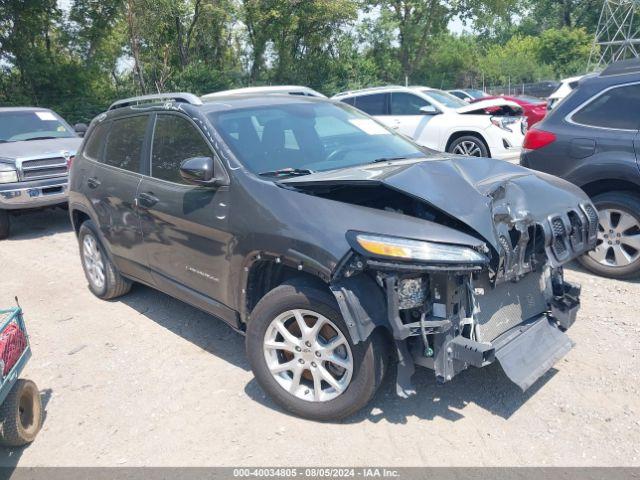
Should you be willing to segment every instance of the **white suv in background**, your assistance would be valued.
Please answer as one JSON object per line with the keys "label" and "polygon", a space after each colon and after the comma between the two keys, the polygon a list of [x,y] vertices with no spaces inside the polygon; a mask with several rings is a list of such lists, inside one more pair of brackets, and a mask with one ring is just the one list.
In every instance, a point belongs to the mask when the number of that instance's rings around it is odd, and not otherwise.
{"label": "white suv in background", "polygon": [[488,157],[507,160],[518,159],[527,127],[526,118],[522,116],[522,108],[513,102],[502,99],[485,100],[470,104],[444,91],[425,87],[408,87],[392,86],[345,92],[334,96],[333,99],[352,105],[377,119],[388,126],[412,138],[416,143],[435,150],[464,155]]}

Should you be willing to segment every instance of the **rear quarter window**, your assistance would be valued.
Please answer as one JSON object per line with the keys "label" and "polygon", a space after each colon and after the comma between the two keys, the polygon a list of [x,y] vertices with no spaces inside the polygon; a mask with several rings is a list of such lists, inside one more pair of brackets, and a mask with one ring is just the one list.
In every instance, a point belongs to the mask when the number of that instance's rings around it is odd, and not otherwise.
{"label": "rear quarter window", "polygon": [[628,85],[630,86],[617,87],[607,91],[592,100],[578,111],[571,118],[572,121],[579,124],[603,128],[631,130],[637,130],[640,126],[640,118],[638,114],[640,110],[640,85]]}
{"label": "rear quarter window", "polygon": [[355,107],[364,112],[370,115],[386,115],[386,94],[374,94],[370,95],[366,95],[355,97]]}
{"label": "rear quarter window", "polygon": [[100,161],[102,157],[102,150],[104,145],[105,137],[108,131],[108,123],[101,123],[94,127],[87,139],[83,152],[84,156],[93,160]]}

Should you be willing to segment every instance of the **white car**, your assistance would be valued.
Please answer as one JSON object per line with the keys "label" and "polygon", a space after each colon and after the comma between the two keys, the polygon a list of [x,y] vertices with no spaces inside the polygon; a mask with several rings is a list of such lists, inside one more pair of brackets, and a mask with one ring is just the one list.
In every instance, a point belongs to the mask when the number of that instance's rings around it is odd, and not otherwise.
{"label": "white car", "polygon": [[474,89],[457,89],[455,90],[448,90],[448,94],[449,93],[453,95],[468,103],[478,100],[485,97],[490,96],[482,90]]}
{"label": "white car", "polygon": [[577,76],[568,78],[561,80],[560,86],[548,97],[547,106],[548,111],[552,110],[559,102],[571,93],[572,90],[576,88],[580,81],[585,75],[580,75],[582,76]]}
{"label": "white car", "polygon": [[304,96],[326,98],[326,96],[308,87],[302,86],[286,86],[272,86],[250,87],[227,90],[204,95],[200,98],[206,100],[222,96],[235,95],[241,95],[262,94],[269,95],[278,94]]}
{"label": "white car", "polygon": [[470,104],[444,91],[425,87],[405,87],[393,86],[346,92],[336,95],[333,99],[349,104],[373,116],[386,125],[410,137],[418,144],[435,150],[465,155],[511,160],[519,157],[527,127],[526,118],[522,116],[522,108],[514,102],[502,99],[485,100]]}

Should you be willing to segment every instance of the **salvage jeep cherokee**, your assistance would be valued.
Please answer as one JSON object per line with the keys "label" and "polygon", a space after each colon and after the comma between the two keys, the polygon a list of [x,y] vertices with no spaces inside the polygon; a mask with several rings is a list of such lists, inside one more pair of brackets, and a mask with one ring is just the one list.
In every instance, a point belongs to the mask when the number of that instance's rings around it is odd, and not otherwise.
{"label": "salvage jeep cherokee", "polygon": [[221,96],[206,104],[191,94],[167,94],[121,100],[94,120],[72,167],[70,179],[70,213],[78,237],[82,264],[92,293],[105,300],[125,294],[133,281],[152,286],[219,317],[246,336],[247,355],[259,384],[285,409],[308,418],[327,420],[348,416],[367,404],[377,390],[390,359],[396,360],[397,393],[405,397],[415,392],[410,381],[416,364],[434,370],[437,381],[445,383],[470,366],[482,367],[498,360],[509,377],[524,391],[574,345],[564,332],[575,320],[581,288],[564,280],[562,265],[594,246],[598,215],[585,193],[565,181],[501,161],[430,153],[350,106],[322,99],[288,96]]}

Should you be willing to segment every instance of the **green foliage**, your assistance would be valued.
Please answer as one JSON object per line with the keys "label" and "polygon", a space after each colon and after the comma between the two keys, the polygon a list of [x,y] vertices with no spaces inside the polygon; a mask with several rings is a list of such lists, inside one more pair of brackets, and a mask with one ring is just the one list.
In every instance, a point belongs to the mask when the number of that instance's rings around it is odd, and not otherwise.
{"label": "green foliage", "polygon": [[[389,83],[421,84],[444,88],[489,84],[514,84],[574,75],[585,70],[599,9],[597,0],[164,0],[71,0],[69,11],[62,11],[57,0],[3,0],[0,4],[0,104],[42,105],[54,108],[72,122],[88,120],[117,98],[132,94],[185,89],[199,94],[248,85],[275,84],[304,84],[329,95],[339,91]],[[452,18],[463,23],[473,33],[454,35],[447,30]]]}

